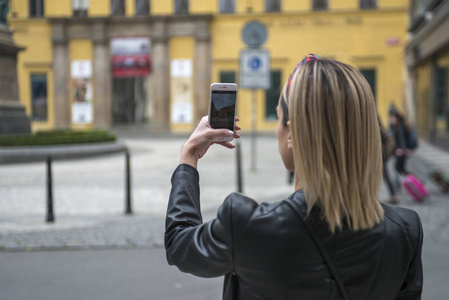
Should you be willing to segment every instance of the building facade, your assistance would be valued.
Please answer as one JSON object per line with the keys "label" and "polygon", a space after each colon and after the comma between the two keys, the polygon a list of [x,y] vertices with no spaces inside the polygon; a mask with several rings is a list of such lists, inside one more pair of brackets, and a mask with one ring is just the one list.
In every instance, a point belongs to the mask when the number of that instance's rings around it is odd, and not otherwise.
{"label": "building facade", "polygon": [[430,140],[443,139],[449,140],[449,96],[448,92],[449,80],[448,72],[449,68],[449,1],[445,0],[412,0],[410,4],[410,16],[409,27],[410,37],[405,49],[405,60],[408,73],[407,80],[407,95],[409,115],[414,117],[414,122],[422,137],[426,137]]}
{"label": "building facade", "polygon": [[[242,39],[242,30],[248,22],[257,21],[263,24],[267,31],[267,41],[261,46],[269,51],[271,87],[267,90],[257,90],[255,96],[256,125],[258,131],[273,131],[276,126],[275,109],[282,86],[297,62],[309,53],[337,59],[353,65],[363,73],[372,87],[381,119],[386,123],[388,107],[393,103],[401,108],[405,92],[403,51],[406,41],[408,2],[403,0],[209,0],[12,0],[9,24],[17,44],[27,48],[19,55],[18,66],[20,98],[31,120],[33,131],[63,128],[108,128],[124,124],[150,124],[150,128],[186,132],[192,130],[200,118],[208,113],[209,99],[209,87],[212,82],[240,82],[240,52],[247,47]],[[240,89],[238,95],[237,115],[241,118],[240,124],[246,131],[252,128],[252,90]]]}

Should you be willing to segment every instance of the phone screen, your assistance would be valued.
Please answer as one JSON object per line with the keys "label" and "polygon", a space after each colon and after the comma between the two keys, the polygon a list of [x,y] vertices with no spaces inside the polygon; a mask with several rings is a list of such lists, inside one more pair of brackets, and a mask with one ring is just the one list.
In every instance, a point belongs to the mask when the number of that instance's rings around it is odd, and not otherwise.
{"label": "phone screen", "polygon": [[234,131],[234,126],[236,99],[236,91],[212,91],[211,96],[210,122],[211,127],[215,129],[220,128],[230,129],[228,130]]}

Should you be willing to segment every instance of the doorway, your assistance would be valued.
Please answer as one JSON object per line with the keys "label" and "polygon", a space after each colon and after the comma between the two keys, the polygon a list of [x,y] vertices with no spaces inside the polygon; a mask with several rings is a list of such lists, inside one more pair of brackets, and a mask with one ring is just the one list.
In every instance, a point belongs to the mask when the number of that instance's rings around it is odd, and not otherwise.
{"label": "doorway", "polygon": [[122,124],[138,124],[147,122],[148,118],[146,112],[147,111],[146,90],[145,85],[146,77],[133,77],[129,78],[113,78],[113,125]]}

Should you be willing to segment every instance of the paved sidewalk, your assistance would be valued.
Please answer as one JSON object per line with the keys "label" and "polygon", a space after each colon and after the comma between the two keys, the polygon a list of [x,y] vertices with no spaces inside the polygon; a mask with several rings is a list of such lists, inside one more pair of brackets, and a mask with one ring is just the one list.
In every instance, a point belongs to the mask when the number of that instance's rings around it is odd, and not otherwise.
{"label": "paved sidewalk", "polygon": [[[189,295],[194,299],[211,299],[221,291],[221,279],[209,281],[184,274],[167,266],[163,249],[164,216],[169,195],[171,175],[178,163],[180,149],[186,137],[154,138],[135,136],[119,140],[131,150],[132,178],[132,203],[134,214],[130,216],[124,214],[124,153],[57,161],[53,163],[54,202],[56,223],[50,225],[45,222],[46,193],[45,188],[45,162],[38,162],[0,165],[0,264],[6,271],[2,282],[6,295],[13,295],[12,299],[34,298],[39,299],[61,299],[67,296],[67,290],[78,299],[97,299],[107,290],[120,297],[123,293],[137,300],[139,295],[157,299],[174,299]],[[447,281],[449,261],[449,194],[443,194],[426,175],[437,168],[449,175],[449,153],[438,149],[422,140],[419,148],[409,161],[409,170],[425,180],[430,194],[423,203],[415,203],[404,192],[400,196],[400,205],[416,210],[421,218],[424,230],[423,261],[425,282],[422,300],[447,300]],[[266,135],[257,139],[257,172],[250,172],[251,138],[244,136],[241,141],[242,151],[244,193],[260,202],[279,200],[289,195],[293,190],[293,186],[287,183],[288,177],[278,153],[276,136]],[[204,221],[214,217],[217,209],[227,194],[236,190],[235,152],[215,145],[200,162],[201,203]],[[380,200],[388,200],[387,190],[383,187]],[[133,283],[131,290],[123,285],[124,277],[127,284]],[[148,292],[148,281],[155,287]],[[79,249],[83,251],[60,251]]]}
{"label": "paved sidewalk", "polygon": [[[132,196],[133,216],[124,215],[124,154],[117,154],[81,159],[58,160],[53,163],[53,173],[55,224],[45,223],[46,191],[46,164],[41,162],[0,165],[0,250],[7,251],[35,250],[158,247],[163,246],[163,237],[166,205],[169,197],[171,175],[178,163],[180,150],[187,137],[172,137],[142,138],[120,139],[120,143],[125,145],[131,151],[132,181]],[[250,136],[241,140],[243,172],[244,193],[260,201],[279,200],[289,195],[293,190],[293,186],[287,183],[287,173],[277,152],[277,141],[275,136],[259,136],[257,143],[257,172],[249,171],[250,143]],[[214,146],[200,163],[203,218],[207,220],[215,216],[217,208],[228,194],[236,190],[236,152],[219,146]],[[272,187],[267,191],[266,186]]]}
{"label": "paved sidewalk", "polygon": [[[7,251],[38,250],[158,247],[163,246],[164,216],[170,188],[170,177],[177,164],[181,147],[186,137],[166,138],[159,137],[123,139],[119,141],[131,150],[133,192],[132,196],[134,215],[124,215],[124,156],[120,154],[55,162],[53,168],[54,180],[55,224],[45,223],[45,164],[40,162],[5,165],[0,166],[0,250]],[[449,195],[443,195],[427,176],[430,170],[439,169],[449,175],[449,153],[438,149],[423,141],[410,162],[411,171],[425,179],[431,193],[430,200],[420,204],[413,203],[407,195],[401,194],[400,205],[415,209],[420,214],[427,232],[425,237],[449,243]],[[244,136],[241,142],[242,150],[244,193],[260,202],[284,199],[293,191],[293,186],[287,183],[287,175],[278,153],[276,136],[272,135],[257,137],[257,172],[250,172],[251,142],[249,137]],[[201,179],[202,207],[205,220],[213,218],[217,209],[227,194],[236,190],[235,152],[215,145],[200,162],[199,166]],[[383,187],[382,200],[388,200],[388,194]]]}

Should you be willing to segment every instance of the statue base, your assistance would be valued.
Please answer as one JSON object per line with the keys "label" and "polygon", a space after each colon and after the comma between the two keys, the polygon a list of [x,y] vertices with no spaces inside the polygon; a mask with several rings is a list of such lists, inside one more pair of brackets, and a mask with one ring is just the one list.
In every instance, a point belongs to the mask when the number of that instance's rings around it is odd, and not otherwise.
{"label": "statue base", "polygon": [[12,32],[5,26],[1,26],[0,29],[0,109],[0,135],[9,134],[29,134],[31,131],[30,121],[25,112],[25,109],[19,100],[18,92],[17,73],[17,53],[25,48],[16,46],[12,39]]}

